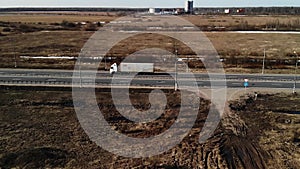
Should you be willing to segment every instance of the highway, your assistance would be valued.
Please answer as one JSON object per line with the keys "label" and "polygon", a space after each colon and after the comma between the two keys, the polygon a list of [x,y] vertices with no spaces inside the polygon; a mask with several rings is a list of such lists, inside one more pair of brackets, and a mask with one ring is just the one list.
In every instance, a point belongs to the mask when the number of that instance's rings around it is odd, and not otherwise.
{"label": "highway", "polygon": [[[107,72],[102,71],[97,73],[95,81],[92,77],[94,76],[92,72],[84,71],[80,74],[82,74],[81,80],[77,78],[73,79],[73,70],[51,70],[29,69],[0,69],[0,85],[20,85],[27,86],[31,85],[38,86],[55,86],[72,87],[72,85],[80,85],[87,86],[95,84],[96,87],[111,86],[112,80],[114,81],[113,85],[122,86],[129,84],[132,86],[165,87],[170,87],[174,86],[174,78],[166,74],[144,75],[138,75],[132,80],[128,77],[132,74],[124,73],[118,74],[117,78],[114,77]],[[250,74],[225,74],[227,75],[213,74],[210,75],[201,73],[196,73],[194,74],[198,87],[210,87],[212,82],[216,86],[223,86],[226,76],[226,84],[228,88],[239,88],[243,87],[244,79],[249,79],[249,87],[268,88],[293,88],[296,77],[296,84],[300,83],[299,80],[299,76],[289,75],[272,75]],[[178,73],[178,83],[181,85],[188,86],[192,85],[191,76],[185,73]]]}

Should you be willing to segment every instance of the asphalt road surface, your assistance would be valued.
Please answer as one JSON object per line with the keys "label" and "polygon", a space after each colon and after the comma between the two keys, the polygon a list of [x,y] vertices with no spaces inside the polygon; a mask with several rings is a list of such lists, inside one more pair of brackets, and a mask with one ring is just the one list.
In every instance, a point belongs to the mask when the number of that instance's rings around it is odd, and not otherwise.
{"label": "asphalt road surface", "polygon": [[[86,86],[95,84],[97,87],[115,85],[121,86],[128,85],[134,86],[165,87],[173,87],[175,82],[174,74],[170,75],[166,74],[145,74],[137,75],[132,79],[128,78],[133,74],[127,73],[118,73],[116,77],[111,75],[107,72],[97,72],[96,76],[93,72],[84,71],[80,73],[81,78],[77,77],[73,78],[73,71],[67,70],[50,70],[28,69],[0,69],[0,85],[27,85],[50,86],[60,85],[61,86],[70,87],[74,84]],[[224,75],[216,74],[207,75],[209,74],[196,73],[193,77],[185,73],[178,73],[178,78],[177,80],[179,85],[187,86],[191,86],[195,83],[191,80],[194,79],[199,87],[211,87],[211,85],[217,87],[226,86],[229,88],[239,88],[244,87],[244,79],[249,79],[248,87],[271,88],[292,88],[299,83],[299,75],[296,76],[292,75],[277,75],[245,74],[228,74]],[[78,71],[76,75],[80,75]],[[112,85],[112,79],[114,80]]]}

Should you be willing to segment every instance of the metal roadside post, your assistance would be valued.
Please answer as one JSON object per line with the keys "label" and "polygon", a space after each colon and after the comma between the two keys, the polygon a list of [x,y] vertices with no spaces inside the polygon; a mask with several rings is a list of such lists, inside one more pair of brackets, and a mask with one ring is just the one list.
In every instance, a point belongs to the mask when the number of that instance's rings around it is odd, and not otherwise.
{"label": "metal roadside post", "polygon": [[297,78],[296,77],[298,65],[298,61],[299,59],[298,55],[296,51],[294,51],[294,53],[296,56],[296,60],[294,74],[294,81],[293,90],[293,94],[297,93],[296,92],[296,84]]}
{"label": "metal roadside post", "polygon": [[178,55],[177,57],[178,53],[178,51],[179,50],[175,49],[175,56],[176,54],[175,63],[175,78],[174,89],[176,92],[178,88],[177,79],[177,69]]}
{"label": "metal roadside post", "polygon": [[266,53],[266,49],[264,47],[264,54],[263,61],[262,70],[262,74],[264,74],[265,66]]}
{"label": "metal roadside post", "polygon": [[[81,67],[81,56],[78,56],[79,62],[79,69],[80,83],[80,88],[82,88],[82,80]],[[82,52],[82,48],[80,52],[81,54]]]}
{"label": "metal roadside post", "polygon": [[14,68],[17,68],[17,61],[16,48],[16,40],[13,38],[12,42],[13,40],[13,48],[14,62]]}
{"label": "metal roadside post", "polygon": [[107,56],[104,56],[105,65],[104,68],[105,72],[107,68],[106,57]]}

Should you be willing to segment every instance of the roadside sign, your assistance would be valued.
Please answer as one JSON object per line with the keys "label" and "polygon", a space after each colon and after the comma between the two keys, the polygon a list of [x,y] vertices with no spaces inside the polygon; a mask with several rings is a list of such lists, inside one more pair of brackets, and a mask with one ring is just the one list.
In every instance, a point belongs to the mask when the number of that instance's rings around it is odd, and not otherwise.
{"label": "roadside sign", "polygon": [[244,86],[245,88],[249,86],[249,84],[248,79],[244,79]]}

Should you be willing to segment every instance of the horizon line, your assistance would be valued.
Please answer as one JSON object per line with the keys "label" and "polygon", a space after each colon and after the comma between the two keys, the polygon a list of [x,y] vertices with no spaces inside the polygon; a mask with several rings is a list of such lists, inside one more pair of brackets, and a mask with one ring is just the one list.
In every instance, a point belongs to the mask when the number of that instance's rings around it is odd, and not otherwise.
{"label": "horizon line", "polygon": [[[87,6],[0,6],[0,9],[7,8],[123,8],[121,9],[129,8],[133,9],[146,8],[185,8],[183,7],[140,7],[122,6]],[[278,7],[300,7],[300,5],[298,6],[292,6],[294,5],[288,6],[289,5],[285,6],[204,6],[198,7],[200,6],[196,6],[193,8],[256,8],[263,7],[267,8]]]}

